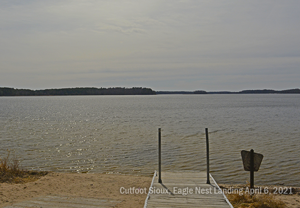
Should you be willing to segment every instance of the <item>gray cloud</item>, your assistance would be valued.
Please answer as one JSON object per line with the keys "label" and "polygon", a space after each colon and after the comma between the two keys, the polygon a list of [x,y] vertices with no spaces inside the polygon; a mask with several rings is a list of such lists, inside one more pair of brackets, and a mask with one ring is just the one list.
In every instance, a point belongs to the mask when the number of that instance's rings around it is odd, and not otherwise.
{"label": "gray cloud", "polygon": [[300,31],[298,26],[300,3],[296,1],[283,2],[279,1],[197,1],[191,0],[173,1],[163,0],[143,1],[129,0],[125,1],[91,0],[83,1],[75,0],[13,1],[0,1],[0,82],[2,86],[33,88],[87,86],[103,87],[115,85],[134,86],[146,85],[158,90],[188,90],[199,89],[214,90],[223,89],[234,90],[265,87],[271,88],[296,87],[296,77],[299,81]]}

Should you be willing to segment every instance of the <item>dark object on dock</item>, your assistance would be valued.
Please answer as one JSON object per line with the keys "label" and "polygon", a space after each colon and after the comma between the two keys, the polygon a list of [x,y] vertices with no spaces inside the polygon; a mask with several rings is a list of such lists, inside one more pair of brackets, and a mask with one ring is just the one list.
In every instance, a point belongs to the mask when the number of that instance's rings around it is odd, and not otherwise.
{"label": "dark object on dock", "polygon": [[159,128],[158,131],[158,139],[159,153],[159,174],[158,183],[162,183],[161,176],[161,128]]}
{"label": "dark object on dock", "polygon": [[206,137],[206,146],[207,160],[207,184],[210,184],[210,177],[209,173],[210,175],[209,164],[209,143],[208,132],[208,128],[205,129]]}

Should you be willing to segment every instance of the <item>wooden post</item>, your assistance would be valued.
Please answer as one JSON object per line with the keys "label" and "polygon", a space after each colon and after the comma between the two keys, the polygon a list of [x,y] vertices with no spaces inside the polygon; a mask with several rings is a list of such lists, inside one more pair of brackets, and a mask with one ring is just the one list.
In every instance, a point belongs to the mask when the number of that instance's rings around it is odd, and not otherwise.
{"label": "wooden post", "polygon": [[159,153],[158,158],[159,156],[159,174],[158,183],[162,183],[161,176],[161,128],[159,128],[158,131],[158,141]]}
{"label": "wooden post", "polygon": [[254,151],[252,148],[250,151],[250,189],[253,189],[254,187]]}
{"label": "wooden post", "polygon": [[208,132],[208,128],[205,128],[206,136],[206,146],[207,160],[207,184],[210,184],[210,177],[209,172],[210,174],[209,165],[209,143]]}

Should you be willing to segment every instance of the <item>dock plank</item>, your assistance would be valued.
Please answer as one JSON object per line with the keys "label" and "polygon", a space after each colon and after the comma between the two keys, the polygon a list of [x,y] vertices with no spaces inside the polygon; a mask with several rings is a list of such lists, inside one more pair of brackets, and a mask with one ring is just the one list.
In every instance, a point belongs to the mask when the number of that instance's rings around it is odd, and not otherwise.
{"label": "dock plank", "polygon": [[155,177],[153,185],[150,189],[150,195],[149,199],[147,203],[147,208],[168,208],[172,207],[177,208],[189,207],[208,208],[230,208],[230,205],[226,201],[222,193],[217,187],[217,185],[212,180],[211,184],[206,184],[206,180],[207,180],[205,172],[162,172],[162,184],[158,183],[158,176]]}

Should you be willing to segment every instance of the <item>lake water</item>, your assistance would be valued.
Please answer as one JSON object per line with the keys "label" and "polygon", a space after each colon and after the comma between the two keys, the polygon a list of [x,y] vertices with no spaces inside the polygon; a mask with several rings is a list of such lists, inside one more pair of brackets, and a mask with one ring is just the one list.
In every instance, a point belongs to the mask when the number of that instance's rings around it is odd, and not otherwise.
{"label": "lake water", "polygon": [[244,171],[240,154],[241,150],[251,150],[263,154],[264,158],[259,171],[255,173],[255,184],[279,184],[300,186],[300,95],[289,95],[265,94],[263,95],[164,95],[142,96],[62,96],[40,97],[0,97],[0,157],[7,155],[7,150],[12,151],[20,160],[23,167],[27,169],[75,172],[89,172],[114,173],[151,176],[157,168],[158,140],[158,128],[162,128],[162,170],[177,171],[185,170],[190,171],[206,171],[206,163],[205,128],[209,128],[211,173],[219,183],[246,183],[249,179],[249,172]]}

